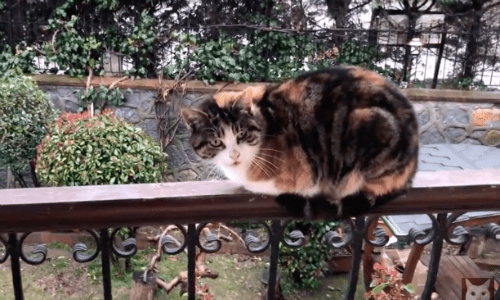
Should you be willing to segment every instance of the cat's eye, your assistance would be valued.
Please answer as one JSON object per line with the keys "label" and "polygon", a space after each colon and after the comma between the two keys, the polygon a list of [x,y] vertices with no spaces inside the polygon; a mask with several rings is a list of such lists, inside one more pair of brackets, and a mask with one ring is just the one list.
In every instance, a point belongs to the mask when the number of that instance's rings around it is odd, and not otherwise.
{"label": "cat's eye", "polygon": [[247,136],[247,132],[245,131],[239,131],[237,135],[237,138],[241,140],[242,139],[243,139]]}
{"label": "cat's eye", "polygon": [[211,141],[210,140],[210,145],[214,147],[218,147],[221,146],[222,143],[220,139],[215,139]]}

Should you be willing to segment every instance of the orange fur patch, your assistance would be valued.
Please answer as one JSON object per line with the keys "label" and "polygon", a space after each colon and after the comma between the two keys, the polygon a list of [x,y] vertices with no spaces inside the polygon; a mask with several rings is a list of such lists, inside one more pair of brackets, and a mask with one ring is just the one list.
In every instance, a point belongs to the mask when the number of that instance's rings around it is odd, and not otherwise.
{"label": "orange fur patch", "polygon": [[413,159],[413,161],[407,165],[404,169],[398,172],[367,182],[362,188],[362,190],[372,195],[379,196],[385,195],[403,188],[405,188],[405,185],[410,177],[414,172],[416,167],[416,163]]}
{"label": "orange fur patch", "polygon": [[340,199],[345,197],[346,196],[354,194],[360,190],[364,182],[364,179],[359,172],[355,171],[352,171],[342,179],[338,193]]}
{"label": "orange fur patch", "polygon": [[350,121],[353,126],[361,122],[370,118],[373,114],[374,113],[372,109],[368,108],[365,108],[361,109],[357,109],[352,112],[350,116]]}
{"label": "orange fur patch", "polygon": [[275,184],[278,189],[289,192],[302,191],[311,188],[312,186],[311,176],[306,157],[304,152],[299,148],[293,148],[288,154],[285,159],[283,163],[281,171],[278,175],[275,180]]}
{"label": "orange fur patch", "polygon": [[293,80],[290,80],[280,85],[276,91],[276,92],[281,93],[285,96],[285,98],[293,102],[301,102],[302,99],[304,94],[304,89],[306,85],[306,81],[299,83]]}
{"label": "orange fur patch", "polygon": [[386,81],[383,77],[379,75],[374,72],[358,67],[351,67],[350,69],[355,78],[364,80],[368,81],[374,85],[380,86],[384,86],[387,82]]}
{"label": "orange fur patch", "polygon": [[266,90],[266,86],[251,86],[240,92],[221,92],[214,95],[213,97],[218,106],[222,108],[224,107],[228,107],[234,104],[234,102],[240,99],[243,101],[246,106],[248,106],[256,102],[262,98]]}

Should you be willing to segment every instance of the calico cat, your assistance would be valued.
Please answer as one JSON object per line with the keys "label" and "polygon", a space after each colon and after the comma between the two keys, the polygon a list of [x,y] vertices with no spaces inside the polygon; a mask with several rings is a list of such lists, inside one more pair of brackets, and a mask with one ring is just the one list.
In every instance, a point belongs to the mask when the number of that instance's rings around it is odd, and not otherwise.
{"label": "calico cat", "polygon": [[384,203],[409,188],[417,168],[418,144],[418,124],[411,104],[394,85],[375,73],[358,67],[344,66],[307,74],[275,85],[250,87],[241,92],[219,92],[193,108],[186,108],[181,111],[183,120],[192,130],[191,143],[196,153],[203,159],[218,165],[230,180],[240,183],[250,191],[278,196],[277,201],[286,206],[297,216],[313,217],[317,212],[327,209],[341,217],[361,214],[373,207]]}

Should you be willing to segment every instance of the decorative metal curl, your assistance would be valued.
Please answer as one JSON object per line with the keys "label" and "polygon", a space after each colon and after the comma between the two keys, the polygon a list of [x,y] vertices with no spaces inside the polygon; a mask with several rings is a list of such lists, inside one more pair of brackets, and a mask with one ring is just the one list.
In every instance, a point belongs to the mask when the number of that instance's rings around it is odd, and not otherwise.
{"label": "decorative metal curl", "polygon": [[386,245],[388,243],[389,239],[384,229],[378,226],[377,226],[373,229],[373,233],[374,239],[372,240],[368,237],[370,233],[369,234],[368,229],[373,227],[375,225],[374,223],[378,222],[379,218],[378,216],[374,216],[376,217],[371,217],[367,220],[364,234],[364,238],[367,243],[375,247],[382,247]]}
{"label": "decorative metal curl", "polygon": [[22,249],[22,245],[27,236],[31,234],[31,232],[27,233],[24,233],[21,237],[19,241],[19,250],[18,248],[19,254],[21,259],[27,263],[33,265],[37,265],[41,264],[45,261],[47,254],[47,248],[43,245],[42,244],[34,246],[30,253],[35,255],[35,257],[26,256],[26,255]]}
{"label": "decorative metal curl", "polygon": [[204,223],[197,226],[197,245],[200,249],[202,251],[208,253],[213,253],[219,251],[222,245],[222,243],[217,237],[217,236],[208,230],[208,234],[207,232],[206,237],[207,240],[205,244],[200,243],[200,235],[202,231],[207,224],[208,223]]}
{"label": "decorative metal curl", "polygon": [[272,234],[271,229],[267,223],[265,222],[258,222],[258,224],[262,224],[268,234],[268,239],[264,242],[260,239],[256,237],[250,232],[247,231],[243,232],[243,239],[245,243],[245,245],[248,251],[252,253],[257,253],[265,251],[270,245],[271,241],[271,238]]}
{"label": "decorative metal curl", "polygon": [[[187,245],[187,234],[186,229],[181,225],[177,225],[177,224],[173,226],[175,226],[179,229],[182,234],[184,238],[184,239],[183,243],[179,242],[179,240],[174,237],[170,235],[165,235],[167,236],[162,237],[160,241],[163,252],[169,255],[174,255],[179,253],[183,251]],[[170,247],[169,245],[173,245],[172,244],[176,245],[174,247]]]}
{"label": "decorative metal curl", "polygon": [[500,241],[500,227],[498,224],[494,223],[490,223],[486,225],[485,224],[486,233],[487,237],[491,238],[496,241]]}
{"label": "decorative metal curl", "polygon": [[83,230],[87,232],[92,236],[96,243],[96,248],[95,252],[89,255],[88,255],[81,253],[87,251],[87,246],[83,243],[79,242],[74,245],[72,251],[73,249],[73,257],[75,261],[82,263],[90,262],[96,258],[100,251],[100,247],[99,238],[96,232],[92,230]]}
{"label": "decorative metal curl", "polygon": [[336,231],[331,231],[327,232],[324,239],[327,246],[334,249],[338,249],[343,248],[350,244],[353,238],[353,224],[351,220],[344,220],[340,221],[340,225],[343,230],[342,234],[340,234]]}
{"label": "decorative metal curl", "polygon": [[455,245],[462,245],[466,243],[467,243],[470,238],[470,236],[467,230],[462,226],[453,224],[455,220],[465,213],[452,213],[447,219],[446,225],[447,229],[445,237],[445,240],[449,243]]}
{"label": "decorative metal curl", "polygon": [[282,241],[287,247],[292,248],[298,248],[304,246],[306,242],[306,239],[302,231],[298,230],[293,230],[293,231],[288,234],[289,235],[284,235]]}
{"label": "decorative metal curl", "polygon": [[9,243],[8,242],[4,237],[0,235],[0,242],[5,248],[5,254],[1,257],[0,258],[0,264],[4,262],[8,259],[10,251],[9,247]]}
{"label": "decorative metal curl", "polygon": [[[113,253],[120,257],[125,258],[135,255],[138,249],[136,239],[132,237],[126,239],[122,242],[123,250],[117,248],[115,244],[111,242],[112,246],[112,249]],[[120,229],[121,228],[117,228],[112,231],[110,238],[113,242],[115,236]]]}
{"label": "decorative metal curl", "polygon": [[419,229],[413,228],[410,229],[409,232],[410,241],[413,242],[418,245],[426,245],[433,241],[435,235],[439,230],[439,225],[436,218],[432,214],[428,214],[426,215],[430,218],[432,225],[432,226],[429,232],[425,232]]}

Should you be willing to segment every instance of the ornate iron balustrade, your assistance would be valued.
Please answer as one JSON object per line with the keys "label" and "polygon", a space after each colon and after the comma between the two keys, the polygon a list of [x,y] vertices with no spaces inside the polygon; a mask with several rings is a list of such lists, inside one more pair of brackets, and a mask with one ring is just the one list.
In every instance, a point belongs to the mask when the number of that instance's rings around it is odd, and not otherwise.
{"label": "ornate iron balustrade", "polygon": [[[75,244],[73,258],[81,263],[95,259],[101,252],[104,294],[104,299],[111,299],[110,264],[111,252],[121,257],[133,256],[137,249],[134,238],[124,241],[123,248],[118,250],[111,241],[117,230],[109,234],[108,228],[166,224],[187,224],[187,231],[182,225],[176,225],[184,237],[182,243],[168,234],[162,241],[164,253],[174,254],[187,249],[188,257],[188,299],[195,299],[195,259],[196,247],[205,252],[216,252],[220,247],[220,243],[215,236],[207,236],[207,243],[200,243],[200,233],[207,222],[243,220],[270,221],[271,227],[263,223],[269,237],[266,243],[249,234],[244,237],[245,243],[250,252],[259,252],[271,247],[268,299],[275,299],[275,291],[279,242],[291,247],[300,247],[305,241],[304,237],[298,230],[284,235],[284,223],[292,218],[284,208],[275,203],[273,197],[253,194],[224,181],[206,182],[162,183],[154,184],[97,186],[0,190],[0,232],[8,233],[8,240],[0,239],[6,249],[6,254],[0,258],[0,264],[10,258],[15,298],[23,299],[20,265],[21,259],[30,264],[42,264],[48,252],[44,246],[35,246],[29,256],[22,251],[23,241],[31,232],[83,228],[95,239],[98,246],[93,254],[83,254],[87,247],[82,244]],[[431,232],[410,231],[411,242],[421,245],[433,243],[428,275],[422,299],[430,299],[436,278],[444,239],[451,244],[461,244],[467,242],[468,234],[464,228],[453,223],[462,213],[471,211],[500,210],[500,170],[470,170],[464,171],[419,172],[409,193],[364,216],[342,221],[345,233],[342,237],[331,231],[325,237],[325,242],[332,247],[341,247],[350,242],[353,252],[353,262],[346,299],[353,299],[356,287],[362,256],[363,242],[369,247],[386,245],[388,237],[375,227],[379,215],[428,214],[433,224]],[[498,239],[500,230],[497,226],[490,226],[487,233]],[[324,214],[321,219],[333,219],[330,215]],[[500,299],[500,292],[496,293],[495,299]]]}

